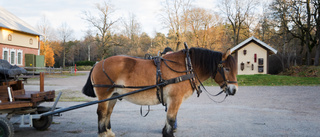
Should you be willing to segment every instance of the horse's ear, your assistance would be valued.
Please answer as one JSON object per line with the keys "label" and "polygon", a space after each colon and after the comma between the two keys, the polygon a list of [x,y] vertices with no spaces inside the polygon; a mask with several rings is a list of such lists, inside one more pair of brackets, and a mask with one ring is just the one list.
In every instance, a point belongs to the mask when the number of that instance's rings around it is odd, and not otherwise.
{"label": "horse's ear", "polygon": [[227,51],[223,54],[222,59],[223,61],[226,60],[229,55],[231,55],[230,49],[231,48],[227,49]]}

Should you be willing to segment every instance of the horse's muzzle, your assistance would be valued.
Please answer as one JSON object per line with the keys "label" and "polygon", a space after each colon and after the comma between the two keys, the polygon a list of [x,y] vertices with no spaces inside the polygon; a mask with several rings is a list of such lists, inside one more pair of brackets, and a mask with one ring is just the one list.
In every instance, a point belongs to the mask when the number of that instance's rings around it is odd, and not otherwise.
{"label": "horse's muzzle", "polygon": [[227,94],[230,95],[235,95],[236,91],[237,93],[238,87],[232,84],[228,84],[228,86],[226,90]]}

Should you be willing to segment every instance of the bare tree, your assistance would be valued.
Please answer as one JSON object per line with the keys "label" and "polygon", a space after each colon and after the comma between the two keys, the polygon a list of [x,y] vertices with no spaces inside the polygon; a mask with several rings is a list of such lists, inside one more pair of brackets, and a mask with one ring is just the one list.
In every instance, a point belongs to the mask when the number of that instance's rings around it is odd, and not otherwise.
{"label": "bare tree", "polygon": [[131,40],[131,47],[139,47],[139,37],[141,33],[141,25],[136,18],[136,16],[132,13],[130,13],[129,16],[129,20],[125,21],[123,21],[123,22],[125,29],[124,31],[126,36]]}
{"label": "bare tree", "polygon": [[224,13],[227,18],[228,22],[231,24],[233,33],[233,44],[234,46],[238,44],[239,42],[239,37],[240,31],[245,24],[245,22],[248,26],[246,27],[250,28],[251,21],[248,19],[252,19],[249,17],[254,15],[253,9],[258,5],[258,1],[256,0],[223,0],[222,3],[220,3],[219,7],[222,12],[223,13]]}
{"label": "bare tree", "polygon": [[[211,26],[211,25],[216,23],[217,22],[214,18],[213,14],[211,14],[208,10],[201,8],[193,8],[188,11],[188,17],[186,21],[187,21],[190,28],[193,33],[196,40],[196,45],[199,47],[203,47],[208,48],[207,38],[208,36],[208,30]],[[202,42],[199,41],[202,40]]]}
{"label": "bare tree", "polygon": [[[47,54],[46,50],[50,50],[50,45],[49,40],[51,39],[52,41],[54,34],[54,30],[51,28],[49,20],[47,19],[45,15],[43,15],[41,19],[37,24],[37,26],[38,30],[42,33],[41,42],[40,50],[40,54],[45,56],[45,60],[50,59],[48,59],[46,54]],[[48,61],[45,61],[45,65],[47,65],[46,62]]]}
{"label": "bare tree", "polygon": [[65,68],[66,60],[66,46],[67,46],[66,42],[70,41],[72,37],[73,30],[66,24],[68,23],[62,23],[60,27],[58,29],[59,38],[60,38],[62,44],[63,50],[63,68]]}
{"label": "bare tree", "polygon": [[191,1],[189,0],[166,0],[164,4],[161,6],[163,6],[162,11],[163,12],[161,21],[162,21],[165,26],[175,33],[176,37],[176,49],[174,50],[178,50],[181,43],[182,43],[183,31],[182,29],[186,23],[186,22],[182,21],[187,17],[187,11],[190,7]]}
{"label": "bare tree", "polygon": [[43,34],[43,41],[49,41],[54,39],[55,35],[54,30],[51,26],[51,24],[49,20],[47,19],[45,15],[44,14],[41,18],[41,20],[37,23],[37,27],[39,31]]}
{"label": "bare tree", "polygon": [[288,3],[290,8],[289,10],[293,12],[289,12],[290,21],[293,23],[294,23],[296,29],[293,29],[287,28],[290,33],[295,37],[301,40],[303,47],[305,44],[307,56],[307,65],[311,65],[311,52],[314,45],[311,34],[312,28],[313,30],[312,21],[313,23],[311,16],[310,0],[303,1],[301,0],[290,0]]}
{"label": "bare tree", "polygon": [[118,19],[114,20],[111,17],[111,16],[114,12],[112,5],[105,2],[101,5],[102,4],[96,4],[96,7],[99,12],[98,16],[96,16],[92,15],[89,11],[84,11],[83,13],[85,17],[82,18],[85,20],[96,29],[98,30],[97,37],[98,35],[97,39],[96,39],[99,45],[99,47],[102,52],[102,54],[101,59],[107,55],[108,50],[111,45],[107,43],[111,41],[111,27],[116,23]]}
{"label": "bare tree", "polygon": [[[290,45],[290,42],[292,39],[291,35],[289,33],[289,29],[290,21],[289,12],[290,6],[288,1],[284,0],[275,0],[270,6],[272,12],[271,17],[274,21],[274,24],[273,24],[275,28],[278,28],[278,30],[276,34],[279,38],[277,42],[279,43],[276,45],[278,48],[278,50],[277,57],[280,59],[282,66],[283,71],[284,69],[290,67],[290,61],[293,54],[296,53],[296,46],[295,49],[291,43]],[[287,62],[287,65],[284,63]]]}

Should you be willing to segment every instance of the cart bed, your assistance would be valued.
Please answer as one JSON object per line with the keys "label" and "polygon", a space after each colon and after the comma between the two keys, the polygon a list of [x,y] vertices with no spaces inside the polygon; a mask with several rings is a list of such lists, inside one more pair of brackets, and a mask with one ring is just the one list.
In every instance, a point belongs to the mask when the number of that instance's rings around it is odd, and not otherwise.
{"label": "cart bed", "polygon": [[[26,107],[35,107],[41,103],[47,101],[54,101],[55,96],[55,92],[54,90],[48,91],[42,91],[44,92],[36,91],[26,91],[25,92],[23,83],[19,80],[17,81],[3,82],[1,86],[0,87],[0,99],[1,101],[0,106],[0,110],[6,109],[10,109]],[[8,85],[9,85],[12,97],[12,102],[10,102],[8,91]]]}

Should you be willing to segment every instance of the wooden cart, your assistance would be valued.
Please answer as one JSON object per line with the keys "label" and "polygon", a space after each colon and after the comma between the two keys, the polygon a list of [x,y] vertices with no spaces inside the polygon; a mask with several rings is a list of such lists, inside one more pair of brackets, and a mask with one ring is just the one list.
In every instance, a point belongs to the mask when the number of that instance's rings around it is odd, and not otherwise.
{"label": "wooden cart", "polygon": [[[39,114],[51,111],[52,107],[43,107],[38,105],[43,102],[50,101],[54,101],[55,95],[55,90],[48,91],[44,91],[44,75],[42,72],[40,75],[40,91],[25,91],[23,82],[20,80],[8,80],[4,82],[0,83],[0,113],[2,117],[0,117],[0,136],[6,136],[11,137],[14,133],[13,125],[9,120],[14,117],[19,119],[20,127],[33,127],[39,130],[45,130],[51,125],[52,121],[52,115],[44,117],[37,119],[32,118],[32,114]],[[29,120],[28,123],[24,121]],[[14,122],[15,123],[18,121]]]}

